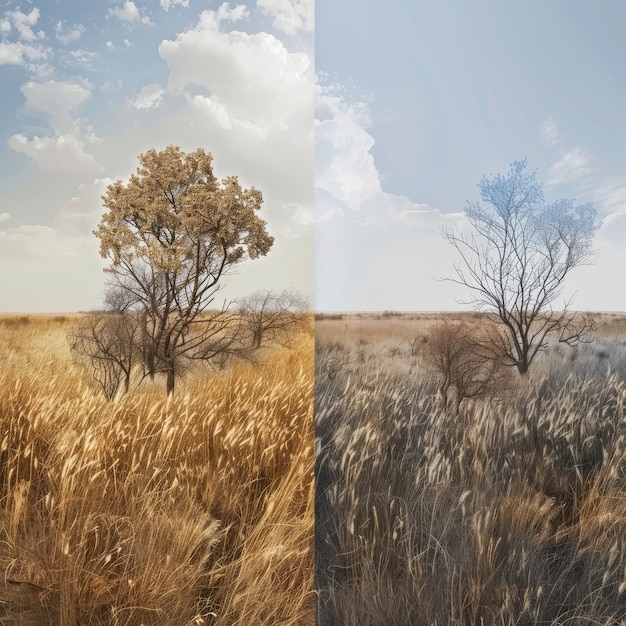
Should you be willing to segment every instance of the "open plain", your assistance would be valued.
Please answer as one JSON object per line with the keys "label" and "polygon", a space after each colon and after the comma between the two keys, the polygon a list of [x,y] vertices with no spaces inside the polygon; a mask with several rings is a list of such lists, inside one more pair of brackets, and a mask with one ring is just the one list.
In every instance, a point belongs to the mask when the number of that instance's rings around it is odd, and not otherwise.
{"label": "open plain", "polygon": [[479,314],[386,314],[320,314],[316,322],[316,578],[319,624],[368,625],[436,624],[441,625],[619,624],[626,618],[626,424],[624,413],[626,394],[626,314],[596,314],[594,333],[575,348],[552,342],[523,377],[513,370],[492,393],[445,406],[441,399],[441,374],[428,365],[428,349],[435,327],[445,322],[478,328],[486,322]]}

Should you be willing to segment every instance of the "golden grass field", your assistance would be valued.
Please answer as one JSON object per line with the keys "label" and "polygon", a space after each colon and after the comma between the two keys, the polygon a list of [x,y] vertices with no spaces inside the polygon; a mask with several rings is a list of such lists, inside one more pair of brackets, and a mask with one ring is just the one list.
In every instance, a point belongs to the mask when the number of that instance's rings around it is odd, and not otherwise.
{"label": "golden grass field", "polygon": [[67,626],[164,624],[173,625],[297,625],[313,623],[313,336],[301,333],[291,348],[268,349],[261,365],[238,363],[219,376],[208,369],[196,371],[181,382],[174,397],[167,399],[162,385],[141,387],[113,403],[106,401],[85,370],[72,362],[65,336],[75,316],[5,316],[0,317],[0,567],[0,623]]}
{"label": "golden grass field", "polygon": [[438,403],[436,375],[425,367],[421,348],[434,325],[444,319],[483,324],[479,314],[319,315],[316,324],[316,579],[319,624],[365,625],[570,625],[626,624],[626,314],[596,314],[597,331],[590,342],[571,348],[558,344],[550,345],[524,378],[515,372],[506,390],[498,396],[462,402],[458,415]]}

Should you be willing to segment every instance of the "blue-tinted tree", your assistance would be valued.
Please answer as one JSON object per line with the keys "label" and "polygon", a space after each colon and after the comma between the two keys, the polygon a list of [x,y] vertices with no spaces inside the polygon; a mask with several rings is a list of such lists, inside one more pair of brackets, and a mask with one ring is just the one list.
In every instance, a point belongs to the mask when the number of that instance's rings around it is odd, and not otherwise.
{"label": "blue-tinted tree", "polygon": [[542,185],[536,181],[536,173],[525,172],[527,162],[523,160],[512,164],[507,174],[485,176],[478,185],[482,201],[468,203],[465,213],[472,227],[471,234],[464,234],[457,230],[444,229],[443,236],[459,253],[461,260],[455,263],[455,276],[448,279],[470,289],[471,294],[466,303],[487,314],[500,325],[501,332],[496,334],[492,347],[496,354],[525,374],[535,357],[552,338],[571,345],[583,339],[594,326],[590,315],[582,315],[569,310],[572,301],[566,301],[557,309],[553,308],[561,294],[565,278],[574,267],[594,262],[593,238],[599,226],[592,203],[577,205],[573,200],[563,199],[550,203],[545,200]]}

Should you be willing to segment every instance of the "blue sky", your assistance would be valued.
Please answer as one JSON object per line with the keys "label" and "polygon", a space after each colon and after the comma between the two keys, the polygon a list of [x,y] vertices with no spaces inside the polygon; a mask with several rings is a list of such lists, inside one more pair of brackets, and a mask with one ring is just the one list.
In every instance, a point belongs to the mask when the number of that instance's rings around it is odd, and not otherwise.
{"label": "blue sky", "polygon": [[313,280],[313,107],[315,83],[313,61],[313,3],[309,0],[256,0],[244,4],[191,0],[117,0],[63,1],[24,0],[0,3],[0,78],[2,82],[0,152],[0,311],[69,311],[93,308],[101,303],[104,276],[96,238],[91,233],[102,213],[101,197],[110,181],[127,178],[136,168],[138,154],[175,143],[188,152],[201,146],[212,153],[217,176],[238,175],[244,187],[254,185],[265,194],[261,213],[276,241],[268,257],[245,265],[237,276],[229,276],[219,298],[232,298],[262,288],[294,288],[311,295]]}
{"label": "blue sky", "polygon": [[494,0],[421,2],[389,0],[382,11],[377,5],[349,0],[339,3],[318,0],[316,5],[317,137],[316,160],[316,307],[321,310],[452,310],[464,307],[456,302],[468,295],[461,287],[435,280],[451,274],[455,251],[440,237],[440,227],[464,226],[463,210],[468,200],[478,200],[477,184],[485,173],[507,172],[510,162],[525,158],[543,183],[547,199],[574,198],[580,203],[592,201],[604,223],[595,241],[600,253],[596,265],[574,269],[562,295],[574,295],[574,307],[585,310],[626,310],[626,294],[615,288],[614,276],[626,262],[626,42],[621,31],[626,19],[626,5],[605,0],[593,4],[579,0],[515,3]]}

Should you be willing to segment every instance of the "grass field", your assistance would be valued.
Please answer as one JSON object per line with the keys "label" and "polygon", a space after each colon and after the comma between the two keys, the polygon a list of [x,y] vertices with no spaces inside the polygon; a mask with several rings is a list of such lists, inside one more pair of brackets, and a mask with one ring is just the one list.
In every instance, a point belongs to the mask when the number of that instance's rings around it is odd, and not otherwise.
{"label": "grass field", "polygon": [[458,415],[438,402],[436,375],[424,367],[423,346],[435,324],[445,318],[481,325],[482,319],[474,314],[320,316],[316,323],[316,581],[319,625],[445,625],[618,624],[626,622],[626,424],[623,413],[626,396],[626,315],[596,315],[597,330],[591,342],[572,348],[558,344],[549,346],[525,377],[513,375],[507,388],[498,396],[461,403]]}
{"label": "grass field", "polygon": [[2,316],[0,320],[0,552],[0,624],[65,625],[192,625],[311,624],[314,618],[313,571],[313,338],[304,332],[290,348],[267,349],[262,365],[238,363],[219,375],[208,369],[196,371],[180,384],[175,395],[167,400],[163,386],[145,385],[112,403],[104,399],[87,372],[71,361],[65,334],[75,319],[67,316]]}

